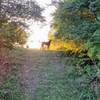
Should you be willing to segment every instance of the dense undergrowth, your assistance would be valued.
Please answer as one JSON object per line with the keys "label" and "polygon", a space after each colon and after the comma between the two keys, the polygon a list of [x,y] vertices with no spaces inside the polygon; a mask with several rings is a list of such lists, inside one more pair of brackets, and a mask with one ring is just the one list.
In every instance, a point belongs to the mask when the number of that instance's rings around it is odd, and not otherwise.
{"label": "dense undergrowth", "polygon": [[[99,100],[100,98],[100,69],[99,65],[100,67],[100,63],[99,59],[92,59],[87,55],[86,51],[84,52],[76,53],[72,51],[68,50],[70,51],[64,52],[61,53],[62,58],[66,65],[67,66],[69,65],[70,68],[67,67],[66,71],[66,75],[65,75],[68,79],[69,80],[73,80],[72,84],[71,82],[70,84],[74,85],[76,87],[74,87],[78,94],[78,95],[77,99],[71,99],[74,100]],[[72,89],[69,84],[70,89],[69,87],[70,91]],[[70,67],[72,64],[72,68]],[[70,70],[70,72],[67,71]],[[74,98],[74,95],[73,96]]]}
{"label": "dense undergrowth", "polygon": [[[7,62],[7,67],[9,68],[5,70],[9,70],[6,72],[5,79],[2,75],[3,79],[3,80],[0,80],[1,81],[2,81],[2,84],[0,86],[0,100],[23,100],[23,94],[22,94],[20,81],[19,74],[21,64],[18,60],[20,56],[21,58],[21,54],[22,54],[20,50],[19,49],[15,49],[10,51],[9,52],[7,56],[9,59],[10,60],[5,62]],[[4,67],[6,66],[1,65]]]}

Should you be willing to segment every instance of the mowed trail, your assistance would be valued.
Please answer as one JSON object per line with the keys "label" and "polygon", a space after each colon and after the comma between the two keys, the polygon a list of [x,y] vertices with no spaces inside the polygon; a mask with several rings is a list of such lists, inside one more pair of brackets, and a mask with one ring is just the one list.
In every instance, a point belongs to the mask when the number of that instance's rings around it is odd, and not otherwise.
{"label": "mowed trail", "polygon": [[[25,100],[32,100],[32,99],[34,96],[35,91],[37,88],[41,79],[41,77],[42,77],[46,76],[47,72],[46,74],[46,70],[49,70],[54,71],[54,73],[63,73],[64,65],[61,63],[59,55],[59,52],[54,51],[50,51],[34,50],[24,50],[22,62],[23,67],[22,65],[21,70],[21,84],[23,92],[23,94],[25,98]],[[44,73],[45,71],[45,75]],[[52,70],[51,69],[52,67]]]}

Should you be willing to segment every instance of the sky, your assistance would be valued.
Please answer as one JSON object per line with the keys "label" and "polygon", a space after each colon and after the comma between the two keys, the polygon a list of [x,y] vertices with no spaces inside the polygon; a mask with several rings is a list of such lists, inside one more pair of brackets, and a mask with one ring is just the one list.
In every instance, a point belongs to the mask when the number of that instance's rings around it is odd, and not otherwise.
{"label": "sky", "polygon": [[50,4],[52,0],[36,0],[34,1],[38,2],[39,5],[44,7],[49,4]]}
{"label": "sky", "polygon": [[41,7],[45,7],[45,9],[42,13],[43,16],[45,16],[46,21],[44,26],[44,23],[36,22],[32,21],[34,20],[30,20],[28,21],[29,27],[29,31],[30,35],[28,40],[28,44],[32,47],[32,44],[34,48],[37,43],[41,44],[38,42],[47,41],[48,41],[48,34],[50,30],[50,23],[52,19],[52,18],[51,14],[55,11],[55,7],[53,6],[48,6],[51,2],[51,0],[36,0],[36,1]]}

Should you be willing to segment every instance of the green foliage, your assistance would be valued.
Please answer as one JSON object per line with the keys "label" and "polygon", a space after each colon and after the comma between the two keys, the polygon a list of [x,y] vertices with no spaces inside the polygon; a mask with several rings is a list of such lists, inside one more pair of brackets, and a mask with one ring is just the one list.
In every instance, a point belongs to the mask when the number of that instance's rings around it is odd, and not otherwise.
{"label": "green foliage", "polygon": [[24,44],[26,42],[27,36],[26,32],[24,31],[25,29],[25,23],[21,21],[24,19],[32,19],[32,17],[35,21],[39,21],[43,22],[44,21],[44,17],[41,14],[42,10],[43,12],[43,8],[42,8],[34,1],[23,1],[22,3],[22,0],[8,0],[10,1],[4,0],[0,0],[0,48],[3,47],[5,47],[12,48],[15,43]]}
{"label": "green foliage", "polygon": [[27,37],[27,33],[23,30],[19,24],[15,22],[11,22],[7,23],[8,22],[3,22],[1,28],[2,31],[0,33],[0,43],[1,41],[0,47],[6,47],[10,48],[14,46],[13,45],[16,43],[23,44],[26,42]]}
{"label": "green foliage", "polygon": [[7,71],[5,79],[3,76],[3,80],[1,85],[0,83],[0,100],[25,100],[24,95],[23,97],[22,89],[20,81],[20,77],[19,73],[20,75],[21,62],[18,61],[18,59],[22,57],[22,51],[21,50],[17,48],[18,49],[13,49],[9,51],[9,55],[6,56],[9,58],[8,66],[7,64],[8,69],[6,69]]}
{"label": "green foliage", "polygon": [[0,86],[0,99],[3,100],[22,100],[23,96],[21,92],[21,87],[19,82],[18,71],[18,66],[13,66],[11,74],[10,72],[9,75],[8,75],[6,80],[4,81],[2,86]]}
{"label": "green foliage", "polygon": [[[73,85],[74,84],[78,84],[73,86],[75,86],[74,88],[79,92],[77,92],[79,96],[79,98],[77,97],[78,100],[85,100],[83,99],[90,100],[99,100],[100,96],[99,97],[100,93],[100,90],[99,92],[100,86],[100,80],[99,82],[100,76],[96,74],[99,73],[100,73],[100,70],[98,70],[99,66],[99,64],[98,66],[99,62],[98,60],[94,62],[98,63],[97,64],[95,67],[94,64],[92,60],[87,55],[81,54],[82,55],[81,57],[78,53],[77,55],[73,53],[73,54],[72,56],[71,54],[69,58],[66,54],[66,57],[62,57],[64,62],[65,62],[66,66],[67,67],[66,70],[66,76],[69,80],[73,80],[75,82],[71,83],[69,83]],[[70,68],[68,67],[67,66],[68,64],[69,66],[72,65],[71,67],[70,73],[69,70]],[[71,89],[70,87],[69,91]],[[73,96],[74,98],[74,95]]]}
{"label": "green foliage", "polygon": [[92,35],[91,39],[87,42],[86,46],[88,50],[88,55],[92,58],[98,58],[100,61],[100,30],[96,30],[96,32]]}
{"label": "green foliage", "polygon": [[70,56],[62,57],[63,62],[64,60],[65,65],[64,70],[62,67],[62,72],[57,72],[54,68],[54,66],[50,66],[50,64],[48,64],[47,68],[46,66],[47,70],[46,68],[43,73],[44,75],[45,76],[41,78],[39,86],[38,86],[33,99],[36,100],[68,100],[99,100],[100,95],[99,97],[100,91],[99,93],[100,86],[99,82],[98,84],[99,88],[96,90],[98,93],[97,95],[94,88],[96,88],[91,81],[94,76],[96,75],[97,71],[94,67],[93,65],[87,65],[83,67],[81,64],[86,61],[84,61],[76,56],[72,55]]}
{"label": "green foliage", "polygon": [[[70,77],[67,77],[74,80],[74,83],[70,83],[71,85],[75,84],[78,79],[78,83],[77,81],[79,87],[75,87],[75,89],[79,92],[77,92],[80,98],[75,99],[78,100],[99,100],[100,98],[100,90],[99,92],[100,86],[100,81],[98,81],[100,78],[100,76],[97,74],[100,73],[100,69],[99,65],[100,59],[100,4],[99,0],[75,0],[70,2],[65,0],[66,1],[61,2],[58,7],[55,13],[54,12],[54,17],[52,25],[58,32],[58,37],[62,38],[62,37],[66,40],[73,40],[82,43],[84,48],[81,49],[88,51],[84,53],[78,52],[78,54],[72,51],[65,51],[68,53],[66,53],[62,56],[71,57],[69,58],[73,57],[73,59],[72,60],[67,58],[65,60],[67,66],[67,64],[71,65],[72,63],[73,67],[71,73],[65,75]],[[69,84],[70,89],[68,90],[71,90],[72,89]],[[68,69],[67,67],[67,69],[66,72]],[[73,97],[74,99],[74,94]],[[70,92],[69,94],[71,94]]]}
{"label": "green foliage", "polygon": [[34,18],[35,20],[44,21],[44,18],[41,14],[42,10],[43,12],[43,8],[42,8],[34,1],[23,1],[23,2],[20,0],[15,0],[17,1],[13,0],[8,0],[10,1],[4,0],[0,0],[0,18],[3,18],[4,16],[8,17],[8,15],[10,19],[11,17],[24,18],[28,18],[26,19]]}
{"label": "green foliage", "polygon": [[[85,46],[86,44],[86,48],[83,49],[86,49],[88,48],[88,51],[89,49],[88,53],[90,57],[95,57],[99,58],[100,39],[99,37],[100,37],[99,35],[98,37],[97,34],[100,34],[100,4],[99,0],[71,0],[73,1],[67,0],[63,0],[65,1],[60,2],[57,9],[54,14],[53,17],[54,15],[53,24],[52,22],[52,27],[57,30],[59,34],[58,33],[58,37],[63,38],[66,40],[74,40],[80,42],[82,42]],[[96,42],[98,43],[95,43]]]}

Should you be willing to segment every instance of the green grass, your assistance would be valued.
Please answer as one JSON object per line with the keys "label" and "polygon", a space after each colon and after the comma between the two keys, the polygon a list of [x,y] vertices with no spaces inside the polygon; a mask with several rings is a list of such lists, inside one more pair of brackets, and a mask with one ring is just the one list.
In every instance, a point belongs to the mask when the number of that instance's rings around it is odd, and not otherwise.
{"label": "green grass", "polygon": [[76,88],[75,89],[75,84],[76,86],[79,84],[74,83],[74,80],[73,79],[69,79],[68,76],[69,72],[70,74],[71,68],[69,68],[73,66],[66,66],[65,71],[60,73],[58,72],[56,72],[55,67],[54,69],[52,65],[48,63],[47,65],[48,65],[46,70],[44,71],[43,75],[40,76],[43,76],[41,79],[40,83],[37,89],[33,100],[78,100],[77,97],[78,97],[78,93],[76,92],[78,92]]}
{"label": "green grass", "polygon": [[[77,65],[77,62],[79,62],[79,58],[73,57],[64,57],[61,59],[65,65],[64,69],[65,70],[61,71],[56,70],[57,66],[58,65],[53,65],[56,63],[52,63],[52,60],[49,60],[49,56],[48,58],[47,56],[45,60],[45,56],[38,59],[39,58],[34,58],[34,56],[33,55],[33,60],[39,60],[43,61],[43,64],[41,70],[40,77],[40,81],[38,86],[35,92],[35,93],[31,99],[32,100],[100,100],[100,92],[100,84],[96,85],[99,86],[97,88],[98,93],[99,94],[95,94],[95,92],[91,84],[87,84],[88,80],[89,82],[89,78],[91,75],[91,70],[93,71],[91,68],[91,66],[85,66],[85,69],[84,69]],[[23,96],[21,88],[19,75],[20,71],[20,66],[22,65],[18,61],[17,59],[24,57],[22,56],[23,54],[21,50],[15,50],[12,52],[10,52],[11,57],[13,58],[12,63],[10,67],[12,68],[11,73],[9,73],[7,78],[4,82],[2,86],[0,88],[0,100],[25,100],[25,98]],[[84,71],[85,70],[90,73],[87,73],[85,75]],[[95,72],[92,72],[92,74],[95,74]]]}
{"label": "green grass", "polygon": [[18,70],[18,66],[13,66],[12,72],[9,74],[7,78],[4,82],[2,87],[0,87],[0,96],[2,99],[0,100],[22,100],[22,97],[21,90],[19,81],[18,72],[19,74]]}
{"label": "green grass", "polygon": [[[63,60],[66,65],[63,73],[56,72],[52,65],[48,64],[50,63],[47,64],[48,66],[46,70],[45,70],[43,74],[45,75],[40,75],[45,77],[42,77],[39,85],[35,93],[35,95],[33,99],[34,100],[100,100],[100,96],[98,94],[98,98],[96,95],[93,89],[92,87],[91,89],[91,85],[84,83],[86,82],[88,78],[87,75],[83,74],[82,75],[82,70],[77,67],[77,64],[75,67],[75,63],[79,61],[79,59],[75,58],[70,58],[72,57],[68,58],[63,58]],[[66,60],[66,64],[65,62]]]}

